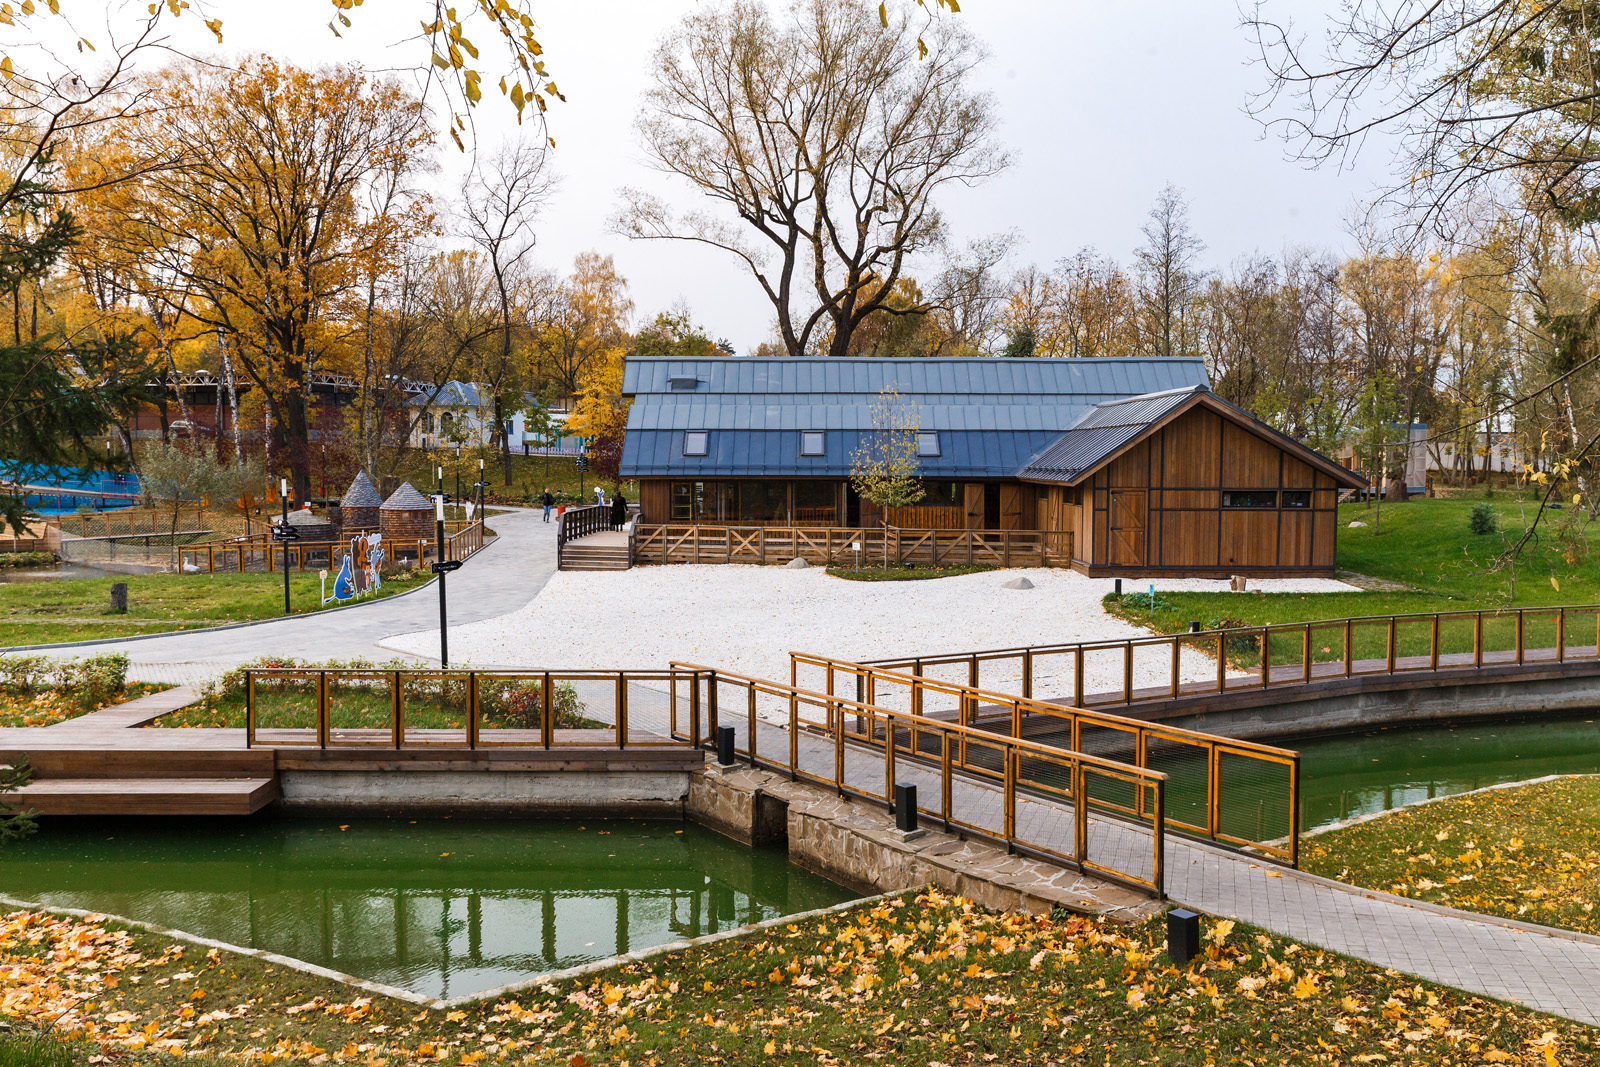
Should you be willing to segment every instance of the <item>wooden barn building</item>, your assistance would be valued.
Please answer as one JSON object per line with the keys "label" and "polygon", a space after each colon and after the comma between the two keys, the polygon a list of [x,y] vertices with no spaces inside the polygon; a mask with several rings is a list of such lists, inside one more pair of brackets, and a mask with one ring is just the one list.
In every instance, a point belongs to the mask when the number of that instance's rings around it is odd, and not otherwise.
{"label": "wooden barn building", "polygon": [[[633,358],[626,362],[623,393],[633,398],[623,450],[622,475],[640,482],[641,523],[712,527],[817,527],[1040,531],[1050,534],[1051,561],[1096,576],[1187,575],[1331,575],[1335,564],[1336,496],[1341,489],[1366,485],[1365,480],[1211,393],[1201,359],[679,359]],[[927,496],[917,506],[880,511],[848,484],[854,456],[872,429],[872,403],[891,388],[916,409],[918,461]]]}

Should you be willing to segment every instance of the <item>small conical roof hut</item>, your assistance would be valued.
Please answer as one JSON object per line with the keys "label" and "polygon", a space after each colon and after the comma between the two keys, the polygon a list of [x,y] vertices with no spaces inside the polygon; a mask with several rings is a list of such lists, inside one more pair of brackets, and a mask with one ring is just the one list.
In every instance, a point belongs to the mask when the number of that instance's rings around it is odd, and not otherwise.
{"label": "small conical roof hut", "polygon": [[404,482],[379,508],[379,528],[385,542],[432,539],[434,532],[434,508],[429,499],[420,493],[408,482]]}
{"label": "small conical roof hut", "polygon": [[371,529],[379,527],[379,511],[385,501],[364,471],[359,471],[340,500],[339,511],[341,525],[346,530],[352,532],[362,529]]}

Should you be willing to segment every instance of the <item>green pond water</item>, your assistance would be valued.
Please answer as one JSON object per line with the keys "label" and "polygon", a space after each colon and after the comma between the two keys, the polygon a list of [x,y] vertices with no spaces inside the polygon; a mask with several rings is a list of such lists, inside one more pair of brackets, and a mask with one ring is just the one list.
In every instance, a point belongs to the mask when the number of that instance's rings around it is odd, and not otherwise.
{"label": "green pond water", "polygon": [[749,849],[691,823],[648,821],[530,822],[499,820],[324,820],[259,818],[159,824],[77,820],[47,820],[37,835],[0,851],[0,891],[13,898],[115,914],[292,957],[431,996],[456,997],[617,954],[846,901],[856,894],[791,864],[782,849]]}
{"label": "green pond water", "polygon": [[1558,774],[1600,773],[1600,712],[1582,716],[1523,721],[1399,729],[1290,743],[1301,753],[1303,826],[1310,828],[1419,801],[1492,785]]}

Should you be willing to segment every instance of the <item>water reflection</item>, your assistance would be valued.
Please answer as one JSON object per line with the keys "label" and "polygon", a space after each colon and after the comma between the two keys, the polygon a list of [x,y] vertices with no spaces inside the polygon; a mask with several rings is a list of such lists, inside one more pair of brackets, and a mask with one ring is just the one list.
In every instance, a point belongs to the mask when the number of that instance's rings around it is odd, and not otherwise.
{"label": "water reflection", "polygon": [[375,820],[346,824],[266,819],[153,830],[127,823],[57,823],[6,853],[0,885],[9,896],[127,916],[293,957],[355,975],[437,996],[461,995],[620,953],[848,900],[850,892],[791,865],[782,851],[747,849],[693,825],[655,822],[554,823]]}

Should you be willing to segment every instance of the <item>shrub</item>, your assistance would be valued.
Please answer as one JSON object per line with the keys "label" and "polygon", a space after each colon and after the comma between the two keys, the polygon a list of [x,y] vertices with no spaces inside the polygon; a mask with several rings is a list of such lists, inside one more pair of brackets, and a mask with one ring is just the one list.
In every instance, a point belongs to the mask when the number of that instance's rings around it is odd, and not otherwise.
{"label": "shrub", "polygon": [[1153,596],[1147,592],[1126,593],[1121,597],[1120,604],[1126,610],[1143,612],[1175,610],[1173,603],[1158,593]]}
{"label": "shrub", "polygon": [[[542,722],[542,682],[481,684],[479,697],[482,717],[487,722],[504,727],[527,729],[540,729]],[[552,715],[555,729],[593,728],[602,725],[585,717],[586,706],[579,698],[575,687],[569,683],[555,683],[552,692]]]}
{"label": "shrub", "polygon": [[9,689],[27,692],[53,686],[75,697],[79,708],[86,711],[101,706],[125,691],[129,660],[125,654],[107,654],[79,660],[57,661],[41,655],[0,657],[0,683]]}
{"label": "shrub", "polygon": [[1470,532],[1476,536],[1490,535],[1498,530],[1498,516],[1493,506],[1486,502],[1481,502],[1472,508],[1469,517],[1469,524]]}

